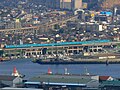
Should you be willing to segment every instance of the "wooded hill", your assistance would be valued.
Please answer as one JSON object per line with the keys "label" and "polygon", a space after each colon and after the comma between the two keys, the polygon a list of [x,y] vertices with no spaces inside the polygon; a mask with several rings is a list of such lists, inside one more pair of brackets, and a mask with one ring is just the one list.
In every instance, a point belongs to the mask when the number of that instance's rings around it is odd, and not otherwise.
{"label": "wooded hill", "polygon": [[120,0],[103,0],[101,7],[104,9],[109,9],[115,6],[120,6]]}

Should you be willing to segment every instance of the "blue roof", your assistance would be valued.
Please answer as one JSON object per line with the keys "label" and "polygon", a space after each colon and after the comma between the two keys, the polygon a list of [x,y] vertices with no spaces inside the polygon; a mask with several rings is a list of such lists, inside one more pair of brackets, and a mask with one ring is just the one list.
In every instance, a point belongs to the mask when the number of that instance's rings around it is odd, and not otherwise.
{"label": "blue roof", "polygon": [[73,86],[86,86],[86,84],[74,83],[60,83],[48,82],[40,82],[42,83],[38,82],[26,82],[23,84],[26,84],[31,85],[29,84],[36,85],[44,84],[49,85],[47,84],[52,85],[57,85],[64,86],[62,85]]}
{"label": "blue roof", "polygon": [[107,15],[112,15],[112,12],[108,11],[101,11],[100,14]]}
{"label": "blue roof", "polygon": [[42,47],[47,46],[45,47],[54,46],[59,46],[72,45],[83,45],[87,44],[90,45],[88,44],[102,43],[107,43],[111,41],[106,39],[105,39],[103,40],[96,40],[88,41],[74,42],[64,42],[56,43],[42,44],[28,44],[14,45],[6,45],[5,48],[24,48],[37,47]]}
{"label": "blue roof", "polygon": [[74,83],[59,83],[47,82],[43,82],[43,84],[44,84],[48,85],[46,84],[51,85],[56,85],[65,86],[63,85],[70,86],[86,86],[86,84]]}
{"label": "blue roof", "polygon": [[40,85],[42,83],[38,82],[26,82],[23,84],[33,84]]}

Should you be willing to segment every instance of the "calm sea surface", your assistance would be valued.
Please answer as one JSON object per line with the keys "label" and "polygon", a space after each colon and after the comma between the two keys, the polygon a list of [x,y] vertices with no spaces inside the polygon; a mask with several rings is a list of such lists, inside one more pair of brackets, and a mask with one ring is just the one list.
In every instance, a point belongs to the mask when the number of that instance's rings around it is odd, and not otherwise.
{"label": "calm sea surface", "polygon": [[15,66],[20,73],[25,75],[27,77],[25,78],[30,78],[37,75],[38,77],[38,75],[47,73],[49,67],[51,69],[53,73],[58,73],[62,74],[64,73],[64,69],[67,68],[69,73],[72,74],[81,74],[85,73],[86,68],[85,70],[86,67],[87,69],[87,70],[90,74],[101,75],[109,75],[115,77],[120,77],[120,64],[110,64],[107,66],[104,64],[78,64],[72,65],[74,64],[68,65],[41,65],[36,63],[32,63],[31,59],[27,59],[23,60],[16,60],[4,62],[0,62],[0,76],[2,73],[2,75],[6,74],[4,75],[8,74],[6,75],[11,75],[13,71],[13,67]]}

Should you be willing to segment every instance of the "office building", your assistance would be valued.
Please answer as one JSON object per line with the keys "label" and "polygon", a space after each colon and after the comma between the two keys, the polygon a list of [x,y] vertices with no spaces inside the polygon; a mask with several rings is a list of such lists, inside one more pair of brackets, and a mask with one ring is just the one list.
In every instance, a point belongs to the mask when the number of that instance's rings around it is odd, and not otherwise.
{"label": "office building", "polygon": [[60,0],[60,8],[63,9],[71,10],[72,8],[72,0]]}
{"label": "office building", "polygon": [[82,0],[72,0],[72,10],[78,9],[82,8]]}
{"label": "office building", "polygon": [[50,8],[58,9],[61,8],[59,9],[69,10],[73,10],[77,9],[82,8],[82,0],[46,0],[46,6]]}
{"label": "office building", "polygon": [[55,8],[55,3],[56,5],[55,0],[46,0],[46,6],[49,8]]}
{"label": "office building", "polygon": [[60,0],[46,0],[45,3],[45,4],[48,8],[59,9],[60,7]]}

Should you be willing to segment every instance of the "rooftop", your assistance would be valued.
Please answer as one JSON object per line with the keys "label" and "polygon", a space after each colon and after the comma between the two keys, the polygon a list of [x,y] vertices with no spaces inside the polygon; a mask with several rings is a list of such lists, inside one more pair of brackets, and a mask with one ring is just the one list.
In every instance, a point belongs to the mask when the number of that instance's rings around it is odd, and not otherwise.
{"label": "rooftop", "polygon": [[42,44],[28,44],[14,45],[6,45],[5,48],[25,48],[34,47],[38,47],[49,46],[47,47],[52,46],[59,46],[72,45],[80,45],[89,44],[102,43],[107,43],[111,41],[106,39],[105,39],[103,40],[94,40],[88,41],[74,42],[64,42],[56,43]]}
{"label": "rooftop", "polygon": [[74,84],[72,83],[77,84],[86,84],[92,80],[91,78],[92,76],[87,75],[89,76],[85,75],[86,76],[81,75],[77,76],[73,75],[62,75],[52,74],[50,75],[46,74],[42,74],[44,75],[39,75],[41,76],[31,78],[30,81],[37,82],[37,81],[40,82],[45,82],[58,83],[70,83]]}

